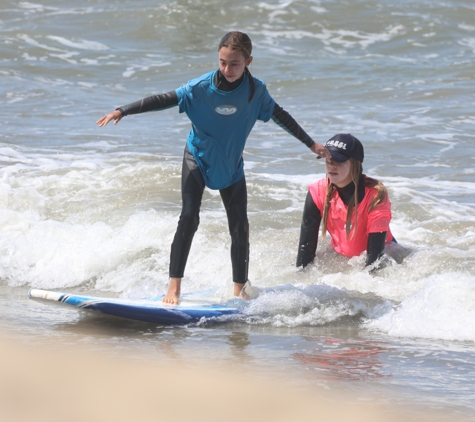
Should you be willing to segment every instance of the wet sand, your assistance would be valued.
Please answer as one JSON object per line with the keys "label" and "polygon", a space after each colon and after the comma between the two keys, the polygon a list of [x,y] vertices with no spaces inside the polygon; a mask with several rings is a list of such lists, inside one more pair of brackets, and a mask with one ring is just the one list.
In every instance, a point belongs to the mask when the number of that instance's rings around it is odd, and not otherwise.
{"label": "wet sand", "polygon": [[[113,356],[82,350],[65,345],[55,347],[42,344],[24,343],[17,339],[7,339],[3,337],[0,341],[0,419],[4,421],[112,421],[222,421],[264,420],[278,421],[323,420],[360,422],[412,420],[395,409],[376,407],[369,401],[363,405],[351,405],[346,393],[339,395],[322,390],[301,391],[292,386],[285,379],[268,377],[264,379],[235,367],[224,370],[215,366],[187,367],[175,364],[140,361],[118,355]],[[449,420],[432,415],[428,420]]]}

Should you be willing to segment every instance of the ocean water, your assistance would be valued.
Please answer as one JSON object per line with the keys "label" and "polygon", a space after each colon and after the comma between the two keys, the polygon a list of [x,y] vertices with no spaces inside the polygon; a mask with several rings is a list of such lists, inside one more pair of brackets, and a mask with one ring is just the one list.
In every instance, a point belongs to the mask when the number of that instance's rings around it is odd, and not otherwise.
{"label": "ocean water", "polygon": [[[0,5],[0,330],[31,340],[78,341],[100,351],[115,348],[157,359],[236,360],[260,372],[292,372],[296,385],[350,390],[365,399],[376,396],[381,402],[414,403],[413,412],[442,409],[460,417],[474,418],[475,346],[475,96],[475,5],[468,1],[363,1],[351,2],[296,0],[258,2],[213,0],[140,1],[49,1],[36,2],[4,0]],[[79,315],[72,311],[46,307],[27,300],[28,289],[35,288],[132,298],[163,295],[168,281],[169,251],[180,211],[180,178],[182,154],[190,123],[176,108],[124,118],[117,126],[97,127],[95,121],[117,107],[155,93],[167,92],[217,66],[217,46],[224,33],[236,29],[249,33],[254,45],[251,73],[265,81],[272,96],[321,144],[338,132],[351,132],[365,145],[364,171],[387,185],[393,209],[392,230],[399,243],[413,251],[400,266],[393,261],[375,275],[364,269],[364,256],[349,260],[334,253],[327,240],[320,242],[317,261],[303,272],[294,266],[306,186],[324,176],[324,167],[308,149],[273,123],[258,122],[248,140],[244,156],[248,186],[251,247],[250,279],[259,288],[273,290],[248,305],[249,313],[265,309],[266,317],[181,328],[158,327]],[[205,190],[200,227],[193,244],[183,284],[184,292],[210,289],[227,298],[232,289],[227,222],[218,192]]]}

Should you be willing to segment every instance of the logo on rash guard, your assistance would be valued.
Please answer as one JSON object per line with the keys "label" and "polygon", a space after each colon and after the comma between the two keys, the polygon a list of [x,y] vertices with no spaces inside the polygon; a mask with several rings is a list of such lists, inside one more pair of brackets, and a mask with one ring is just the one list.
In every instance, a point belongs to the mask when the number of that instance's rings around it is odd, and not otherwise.
{"label": "logo on rash guard", "polygon": [[219,114],[224,115],[230,115],[236,113],[237,109],[237,107],[230,105],[223,105],[216,107],[215,111]]}

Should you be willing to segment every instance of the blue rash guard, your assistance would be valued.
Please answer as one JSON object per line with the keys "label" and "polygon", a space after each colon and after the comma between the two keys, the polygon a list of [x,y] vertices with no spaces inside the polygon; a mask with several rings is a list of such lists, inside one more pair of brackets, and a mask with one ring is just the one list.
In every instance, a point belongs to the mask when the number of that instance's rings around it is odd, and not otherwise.
{"label": "blue rash guard", "polygon": [[180,114],[185,112],[193,124],[187,140],[187,145],[198,165],[204,178],[206,186],[212,189],[223,189],[241,180],[244,176],[243,152],[247,138],[257,120],[267,122],[273,116],[275,103],[263,82],[252,76],[255,88],[254,98],[248,102],[251,90],[248,80],[249,75],[245,72],[243,82],[235,89],[228,92],[220,90],[214,85],[214,78],[217,71],[213,71],[190,81],[176,90]]}

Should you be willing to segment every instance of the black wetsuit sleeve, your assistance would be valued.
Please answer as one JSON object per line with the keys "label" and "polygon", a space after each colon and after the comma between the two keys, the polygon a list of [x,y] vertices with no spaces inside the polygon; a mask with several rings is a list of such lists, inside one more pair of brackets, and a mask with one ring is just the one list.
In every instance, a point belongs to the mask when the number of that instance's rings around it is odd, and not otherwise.
{"label": "black wetsuit sleeve", "polygon": [[124,106],[118,107],[117,110],[120,110],[124,116],[152,111],[158,111],[173,107],[178,105],[178,99],[177,95],[175,91],[165,93],[151,96]]}
{"label": "black wetsuit sleeve", "polygon": [[367,266],[372,264],[383,255],[386,241],[386,237],[387,233],[385,230],[384,232],[370,233],[368,237],[367,256],[365,266]]}
{"label": "black wetsuit sleeve", "polygon": [[314,202],[310,193],[308,191],[305,203],[301,225],[300,238],[299,242],[296,266],[298,267],[302,266],[305,267],[314,260],[318,242],[318,234],[321,221],[321,214],[318,208]]}
{"label": "black wetsuit sleeve", "polygon": [[308,147],[311,148],[315,143],[311,137],[307,134],[289,113],[276,103],[275,104],[272,120],[281,127],[289,133],[298,139]]}

